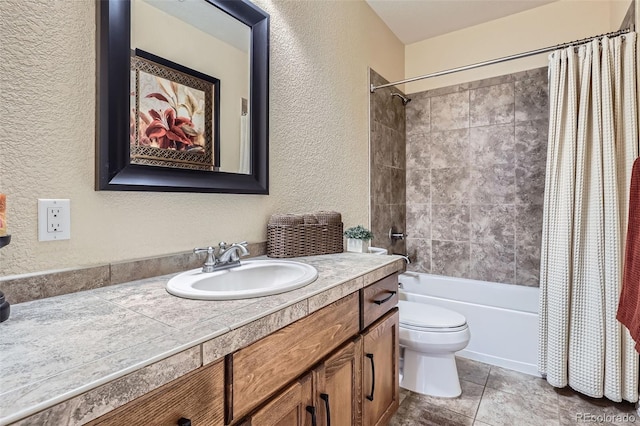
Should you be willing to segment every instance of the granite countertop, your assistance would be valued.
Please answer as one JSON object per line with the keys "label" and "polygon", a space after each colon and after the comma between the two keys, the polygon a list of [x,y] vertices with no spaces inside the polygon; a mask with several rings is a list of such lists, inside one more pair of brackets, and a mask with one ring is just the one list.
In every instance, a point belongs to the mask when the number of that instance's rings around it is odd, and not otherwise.
{"label": "granite countertop", "polygon": [[210,363],[275,331],[357,290],[405,267],[399,256],[380,256],[367,254],[341,253],[329,255],[295,258],[316,267],[319,274],[316,281],[302,288],[278,295],[231,301],[204,301],[178,298],[166,292],[164,285],[173,274],[13,305],[9,320],[0,324],[0,425],[6,425],[30,417],[20,424],[82,424],[197,368]]}

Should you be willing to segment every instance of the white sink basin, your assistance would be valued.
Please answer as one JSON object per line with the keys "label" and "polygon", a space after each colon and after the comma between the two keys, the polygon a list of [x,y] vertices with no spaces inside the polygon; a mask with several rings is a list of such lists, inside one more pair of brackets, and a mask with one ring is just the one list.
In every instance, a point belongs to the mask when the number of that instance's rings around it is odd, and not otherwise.
{"label": "white sink basin", "polygon": [[277,294],[293,290],[307,285],[316,280],[318,273],[314,267],[299,262],[275,260],[246,260],[238,267],[204,274],[200,268],[184,272],[170,279],[166,287],[167,291],[176,296],[192,299],[209,300],[223,300],[244,299]]}

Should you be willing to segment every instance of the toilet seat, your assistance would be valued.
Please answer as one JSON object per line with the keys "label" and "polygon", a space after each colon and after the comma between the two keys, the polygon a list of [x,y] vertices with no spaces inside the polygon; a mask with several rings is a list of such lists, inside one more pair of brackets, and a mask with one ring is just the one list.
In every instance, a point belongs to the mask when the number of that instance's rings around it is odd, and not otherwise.
{"label": "toilet seat", "polygon": [[410,330],[430,332],[452,332],[461,331],[467,328],[466,318],[462,315],[448,309],[433,305],[400,300],[398,303],[400,314],[400,326]]}

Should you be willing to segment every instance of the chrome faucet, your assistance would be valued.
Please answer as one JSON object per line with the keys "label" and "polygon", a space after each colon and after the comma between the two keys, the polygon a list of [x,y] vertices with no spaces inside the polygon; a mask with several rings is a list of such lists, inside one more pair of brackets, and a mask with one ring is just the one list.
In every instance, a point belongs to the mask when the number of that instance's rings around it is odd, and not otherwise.
{"label": "chrome faucet", "polygon": [[404,261],[408,264],[412,263],[408,255],[399,253],[392,253],[395,255],[402,257]]}
{"label": "chrome faucet", "polygon": [[250,254],[246,247],[248,242],[244,241],[245,242],[235,243],[228,247],[225,242],[220,242],[218,246],[218,255],[216,258],[215,248],[211,247],[203,248],[195,248],[194,253],[207,252],[207,256],[201,272],[208,273],[240,266],[240,257],[249,255]]}
{"label": "chrome faucet", "polygon": [[227,247],[226,243],[222,242],[219,245],[218,262],[221,264],[230,264],[234,263],[240,264],[239,260],[241,256],[246,256],[250,254],[246,247],[248,242],[244,241],[239,243],[235,243],[228,247]]}

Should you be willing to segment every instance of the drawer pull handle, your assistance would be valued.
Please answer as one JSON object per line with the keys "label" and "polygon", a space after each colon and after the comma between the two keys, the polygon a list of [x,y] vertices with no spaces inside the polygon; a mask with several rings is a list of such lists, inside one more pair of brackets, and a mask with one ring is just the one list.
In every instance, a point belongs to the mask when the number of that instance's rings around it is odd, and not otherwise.
{"label": "drawer pull handle", "polygon": [[311,406],[307,406],[306,409],[311,415],[312,422],[312,426],[317,426],[316,411],[315,407]]}
{"label": "drawer pull handle", "polygon": [[320,393],[320,398],[325,402],[326,414],[326,425],[329,426],[331,425],[330,406],[329,399],[329,395],[325,393]]}
{"label": "drawer pull handle", "polygon": [[371,385],[371,390],[370,395],[366,396],[367,400],[372,401],[374,400],[375,380],[375,371],[374,358],[374,354],[372,353],[368,353],[367,352],[366,357],[370,359],[371,365],[372,374]]}
{"label": "drawer pull handle", "polygon": [[390,291],[390,294],[385,298],[381,300],[373,300],[373,303],[380,305],[390,300],[395,294],[396,296],[396,291]]}
{"label": "drawer pull handle", "polygon": [[191,426],[191,420],[186,418],[180,418],[177,423],[178,426]]}

